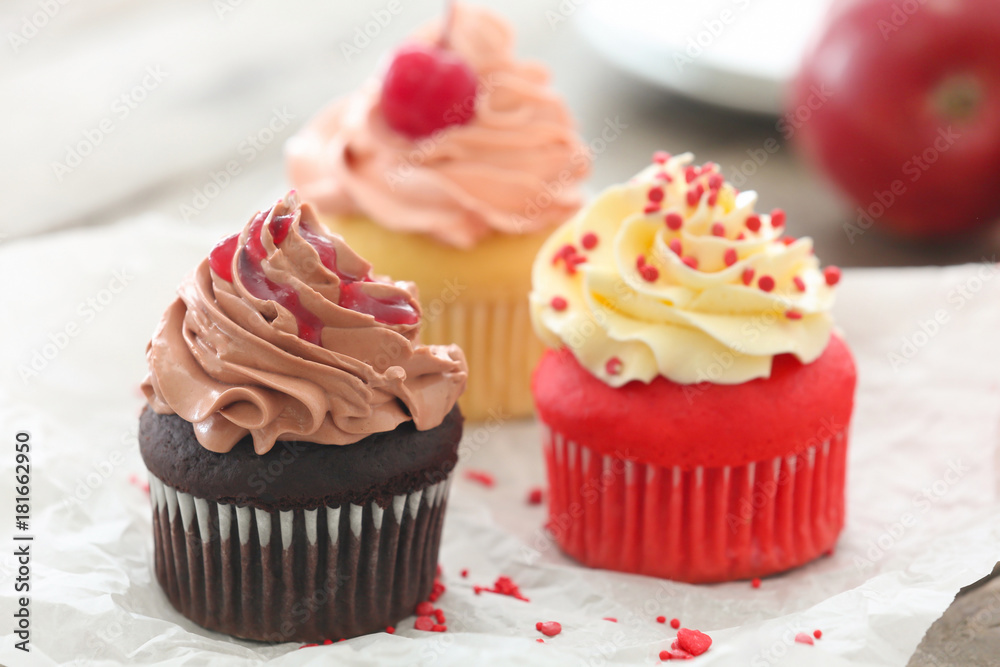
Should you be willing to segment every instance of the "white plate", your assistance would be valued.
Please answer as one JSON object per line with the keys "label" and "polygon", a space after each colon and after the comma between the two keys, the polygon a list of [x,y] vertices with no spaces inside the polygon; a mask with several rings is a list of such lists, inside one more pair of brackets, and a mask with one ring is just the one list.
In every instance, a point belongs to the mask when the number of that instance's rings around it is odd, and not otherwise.
{"label": "white plate", "polygon": [[786,86],[795,73],[807,45],[819,28],[832,0],[590,0],[581,10],[578,24],[586,39],[614,64],[650,82],[703,102],[746,111],[775,115],[781,113]]}

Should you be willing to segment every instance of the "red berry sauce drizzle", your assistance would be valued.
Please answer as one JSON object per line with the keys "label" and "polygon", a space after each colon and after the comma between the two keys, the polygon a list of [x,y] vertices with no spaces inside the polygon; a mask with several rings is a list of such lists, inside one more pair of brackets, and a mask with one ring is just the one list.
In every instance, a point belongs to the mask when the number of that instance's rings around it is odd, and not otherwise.
{"label": "red berry sauce drizzle", "polygon": [[[262,262],[268,256],[261,239],[265,222],[272,210],[259,212],[251,223],[248,240],[237,259],[237,270],[241,282],[252,295],[259,299],[274,301],[292,313],[298,324],[298,337],[320,346],[323,326],[321,319],[303,306],[297,292],[290,286],[274,282],[263,273]],[[418,313],[406,298],[387,300],[374,298],[360,288],[360,284],[373,282],[370,277],[347,274],[338,267],[335,247],[329,240],[315,233],[305,225],[299,225],[299,235],[315,249],[324,266],[341,279],[339,306],[373,316],[377,321],[391,325],[412,325],[419,321]],[[224,280],[232,282],[233,257],[237,249],[239,233],[222,240],[210,253],[209,262],[211,269]],[[273,218],[267,227],[276,246],[286,239],[295,215],[290,213]]]}

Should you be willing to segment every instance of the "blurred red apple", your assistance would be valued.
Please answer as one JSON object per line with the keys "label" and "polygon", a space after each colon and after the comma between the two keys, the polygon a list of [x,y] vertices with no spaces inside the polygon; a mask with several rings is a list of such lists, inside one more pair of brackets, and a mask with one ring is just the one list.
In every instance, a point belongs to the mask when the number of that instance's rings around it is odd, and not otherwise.
{"label": "blurred red apple", "polygon": [[909,236],[945,236],[991,222],[1000,215],[1000,0],[860,0],[837,5],[823,34],[806,57],[792,90],[785,134],[794,134],[807,154],[857,205],[853,222],[845,227],[851,238],[876,223]]}

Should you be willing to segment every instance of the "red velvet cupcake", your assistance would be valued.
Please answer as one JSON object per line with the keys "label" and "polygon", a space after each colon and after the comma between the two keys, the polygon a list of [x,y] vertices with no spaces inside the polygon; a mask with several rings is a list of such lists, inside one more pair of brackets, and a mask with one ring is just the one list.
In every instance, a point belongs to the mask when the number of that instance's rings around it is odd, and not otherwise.
{"label": "red velvet cupcake", "polygon": [[534,327],[550,348],[535,371],[532,390],[542,425],[550,488],[550,525],[562,550],[586,565],[692,582],[712,582],[764,576],[802,565],[832,549],[843,526],[846,453],[856,374],[850,349],[834,331],[830,311],[839,272],[834,266],[821,271],[809,238],[784,237],[785,213],[776,209],[769,215],[753,213],[756,193],[735,191],[711,164],[691,166],[692,156],[656,154],[653,165],[622,186],[611,187],[546,242],[534,264],[531,304]]}

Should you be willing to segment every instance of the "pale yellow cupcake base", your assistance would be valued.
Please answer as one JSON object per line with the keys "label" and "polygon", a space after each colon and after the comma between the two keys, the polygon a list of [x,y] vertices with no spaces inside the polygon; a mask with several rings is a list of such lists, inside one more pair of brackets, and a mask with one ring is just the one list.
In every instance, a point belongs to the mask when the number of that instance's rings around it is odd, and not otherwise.
{"label": "pale yellow cupcake base", "polygon": [[469,366],[469,384],[459,404],[468,420],[502,420],[534,414],[529,377],[544,349],[531,327],[527,296],[530,290],[531,265],[538,250],[548,235],[548,231],[529,235],[505,235],[486,240],[469,251],[451,247],[422,235],[388,231],[365,218],[337,218],[324,217],[323,221],[335,232],[342,235],[350,246],[373,265],[376,273],[415,282],[419,289],[423,314],[421,342],[428,344],[457,344],[464,350]]}

